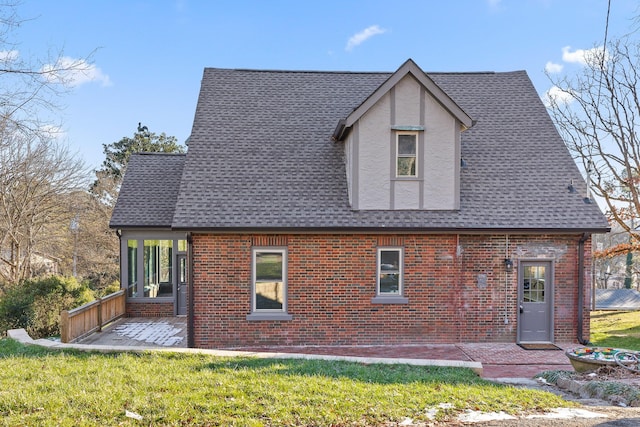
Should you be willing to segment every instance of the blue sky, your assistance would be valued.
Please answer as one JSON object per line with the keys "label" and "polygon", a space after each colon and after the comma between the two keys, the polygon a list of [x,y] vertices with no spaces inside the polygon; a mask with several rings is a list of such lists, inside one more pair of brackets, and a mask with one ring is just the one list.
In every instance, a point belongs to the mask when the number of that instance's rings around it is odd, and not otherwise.
{"label": "blue sky", "polygon": [[[603,44],[607,6],[607,0],[472,0],[358,1],[266,0],[262,1],[128,0],[31,0],[17,7],[20,17],[27,20],[11,37],[18,43],[16,55],[45,59],[48,53],[62,49],[68,58],[77,59],[92,54],[93,67],[60,102],[67,107],[60,114],[63,140],[92,168],[98,168],[103,159],[102,145],[133,135],[140,121],[153,132],[176,136],[182,144],[190,133],[202,72],[205,67],[304,70],[394,71],[409,57],[426,71],[503,71],[526,70],[541,96],[551,87],[544,71],[575,73],[579,71],[583,51]],[[634,0],[612,0],[609,28],[609,38],[621,36],[634,30],[634,17],[640,14],[639,3]]]}

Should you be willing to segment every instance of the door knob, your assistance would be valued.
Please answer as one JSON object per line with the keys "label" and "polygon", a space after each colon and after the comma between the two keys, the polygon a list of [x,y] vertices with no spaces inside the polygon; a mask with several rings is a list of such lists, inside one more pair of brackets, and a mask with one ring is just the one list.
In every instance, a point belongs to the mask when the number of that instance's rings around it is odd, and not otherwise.
{"label": "door knob", "polygon": [[520,313],[522,314],[524,312],[522,304],[521,306],[520,304],[519,309]]}

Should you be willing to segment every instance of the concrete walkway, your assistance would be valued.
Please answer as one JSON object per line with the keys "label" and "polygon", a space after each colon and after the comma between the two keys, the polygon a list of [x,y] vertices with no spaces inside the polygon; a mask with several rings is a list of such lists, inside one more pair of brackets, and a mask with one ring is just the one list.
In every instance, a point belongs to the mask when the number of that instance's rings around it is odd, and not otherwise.
{"label": "concrete walkway", "polygon": [[[397,363],[426,366],[446,366],[471,368],[484,378],[508,381],[513,378],[531,378],[544,370],[574,370],[563,350],[525,350],[513,343],[473,343],[383,346],[291,346],[265,347],[245,347],[229,349],[186,349],[186,319],[182,317],[167,318],[125,318],[114,323],[101,332],[95,333],[77,343],[65,344],[48,340],[32,340],[24,330],[7,331],[10,337],[27,344],[41,345],[51,348],[71,348],[88,351],[114,352],[133,351],[166,351],[205,354],[223,357],[245,356],[265,358],[294,358],[353,361],[363,363]],[[578,347],[575,343],[562,343],[557,346],[564,349]]]}

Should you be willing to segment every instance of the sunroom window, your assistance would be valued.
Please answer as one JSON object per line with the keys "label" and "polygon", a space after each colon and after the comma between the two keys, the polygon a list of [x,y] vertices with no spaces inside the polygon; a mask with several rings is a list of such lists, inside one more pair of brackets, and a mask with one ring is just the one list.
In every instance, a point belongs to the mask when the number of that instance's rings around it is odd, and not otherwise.
{"label": "sunroom window", "polygon": [[144,297],[154,298],[159,297],[171,297],[173,293],[172,268],[172,252],[173,240],[144,240]]}
{"label": "sunroom window", "polygon": [[176,288],[175,277],[177,273],[175,262],[177,254],[186,252],[186,239],[126,239],[126,277],[123,281],[126,285],[127,297],[132,299],[145,298],[173,298]]}
{"label": "sunroom window", "polygon": [[127,245],[127,267],[128,265],[127,273],[128,277],[127,284],[127,297],[133,298],[137,296],[137,264],[138,240],[128,240]]}

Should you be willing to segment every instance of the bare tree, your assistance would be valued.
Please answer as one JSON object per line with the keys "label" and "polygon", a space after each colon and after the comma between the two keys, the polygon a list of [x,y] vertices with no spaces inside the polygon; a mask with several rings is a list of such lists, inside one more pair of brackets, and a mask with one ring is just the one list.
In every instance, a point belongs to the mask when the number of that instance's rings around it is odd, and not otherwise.
{"label": "bare tree", "polygon": [[34,255],[49,238],[47,228],[63,226],[69,222],[64,196],[85,186],[87,174],[81,161],[77,159],[64,147],[51,140],[44,140],[26,136],[19,132],[5,132],[0,134],[0,275],[6,281],[15,283],[32,275],[31,264]]}
{"label": "bare tree", "polygon": [[77,191],[71,192],[61,197],[60,217],[62,220],[46,226],[42,233],[48,238],[39,246],[44,253],[53,254],[58,258],[59,273],[65,276],[73,276],[80,280],[88,280],[92,289],[100,291],[118,281],[119,271],[119,240],[115,232],[108,227],[111,214],[111,208],[103,204],[93,195],[84,189]]}
{"label": "bare tree", "polygon": [[44,58],[32,58],[18,49],[19,45],[13,38],[15,30],[29,21],[20,18],[17,13],[18,2],[2,1],[0,5],[0,83],[0,127],[9,126],[13,132],[18,132],[43,135],[55,131],[58,127],[42,121],[41,117],[45,114],[55,113],[59,108],[57,101],[60,95],[77,83],[86,79],[94,69],[87,58],[75,59],[65,56],[62,50],[49,54]]}
{"label": "bare tree", "polygon": [[640,237],[635,227],[640,209],[640,140],[637,135],[640,118],[640,44],[628,36],[609,43],[606,48],[596,48],[587,52],[581,74],[573,76],[549,77],[555,86],[547,98],[550,112],[568,147],[587,175],[592,196],[605,204],[607,216],[629,234],[629,241],[608,250],[607,257],[640,250]]}
{"label": "bare tree", "polygon": [[605,234],[595,235],[593,239],[594,255],[594,270],[595,286],[600,289],[617,288],[633,288],[638,289],[639,284],[638,279],[640,276],[640,264],[637,257],[633,257],[633,252],[629,250],[629,234],[614,222],[612,225],[612,232]]}
{"label": "bare tree", "polygon": [[42,251],[44,246],[52,242],[69,221],[67,210],[63,203],[65,195],[85,185],[87,173],[81,161],[71,154],[66,147],[53,138],[59,128],[52,119],[60,109],[58,102],[61,95],[77,84],[91,79],[95,69],[87,58],[75,59],[65,56],[62,50],[51,53],[42,58],[37,58],[19,50],[20,45],[15,39],[16,30],[31,21],[20,17],[17,12],[20,2],[10,0],[0,0],[0,279],[10,282],[16,282],[33,274],[32,260],[37,252]]}

